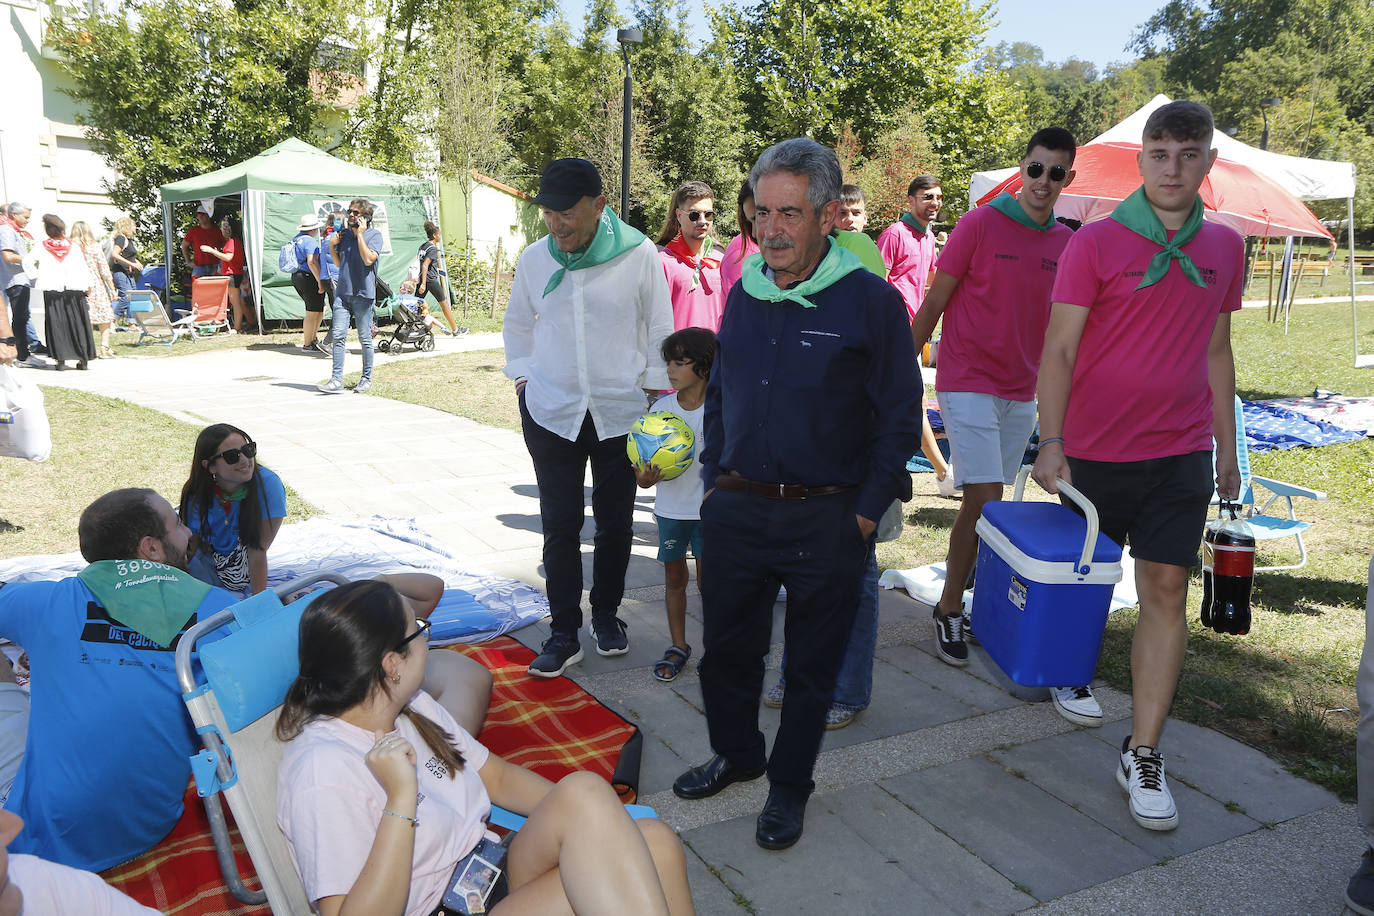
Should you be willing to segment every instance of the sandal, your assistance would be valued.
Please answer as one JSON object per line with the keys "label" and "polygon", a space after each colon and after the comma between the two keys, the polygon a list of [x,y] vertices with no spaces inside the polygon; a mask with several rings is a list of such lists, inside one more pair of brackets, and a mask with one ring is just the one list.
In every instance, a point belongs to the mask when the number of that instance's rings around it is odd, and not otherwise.
{"label": "sandal", "polygon": [[672,644],[665,652],[661,659],[655,664],[652,673],[655,679],[665,682],[673,681],[683,670],[691,654],[691,647],[681,648]]}

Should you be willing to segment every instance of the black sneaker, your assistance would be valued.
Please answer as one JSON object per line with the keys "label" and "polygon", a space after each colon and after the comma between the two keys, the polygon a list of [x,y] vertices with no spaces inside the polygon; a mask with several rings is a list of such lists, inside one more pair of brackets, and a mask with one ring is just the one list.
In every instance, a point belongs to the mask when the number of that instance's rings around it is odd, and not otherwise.
{"label": "black sneaker", "polygon": [[1349,880],[1345,894],[1345,903],[1351,910],[1364,916],[1374,916],[1374,849],[1367,848],[1363,854],[1359,868]]}
{"label": "black sneaker", "polygon": [[933,613],[938,658],[951,665],[962,667],[968,665],[968,648],[964,638],[962,614],[945,617],[936,609]]}
{"label": "black sneaker", "polygon": [[567,667],[582,660],[583,654],[576,636],[554,633],[542,644],[540,653],[529,665],[528,672],[531,676],[550,678],[561,676]]}
{"label": "black sneaker", "polygon": [[628,652],[628,639],[626,633],[626,624],[619,618],[611,615],[601,616],[594,616],[589,628],[592,636],[596,643],[598,654],[609,657],[623,655]]}

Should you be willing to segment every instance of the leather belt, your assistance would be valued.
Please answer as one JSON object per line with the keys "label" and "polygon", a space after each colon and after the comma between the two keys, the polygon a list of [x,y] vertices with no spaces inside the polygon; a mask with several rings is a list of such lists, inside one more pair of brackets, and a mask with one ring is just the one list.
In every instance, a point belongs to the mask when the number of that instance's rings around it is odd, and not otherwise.
{"label": "leather belt", "polygon": [[762,482],[754,481],[732,474],[722,474],[717,477],[715,483],[716,487],[726,491],[772,499],[802,499],[830,495],[854,489],[850,486],[827,486],[809,487],[799,484],[787,484],[775,482]]}

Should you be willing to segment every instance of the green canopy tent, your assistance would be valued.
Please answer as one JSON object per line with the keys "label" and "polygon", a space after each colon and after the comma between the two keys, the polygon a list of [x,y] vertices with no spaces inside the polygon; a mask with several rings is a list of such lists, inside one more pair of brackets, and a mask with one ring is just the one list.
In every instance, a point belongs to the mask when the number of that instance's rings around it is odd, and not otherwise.
{"label": "green canopy tent", "polygon": [[433,184],[429,180],[380,171],[349,163],[293,137],[244,162],[161,186],[164,242],[168,266],[175,246],[172,206],[234,196],[240,200],[245,250],[245,282],[251,286],[259,320],[301,319],[305,307],[291,284],[289,273],[279,270],[277,251],[293,239],[303,214],[314,213],[322,219],[345,210],[349,200],[364,196],[377,207],[373,224],[382,234],[384,242],[379,263],[379,276],[397,290],[425,237],[422,225],[426,219],[438,220],[437,201]]}

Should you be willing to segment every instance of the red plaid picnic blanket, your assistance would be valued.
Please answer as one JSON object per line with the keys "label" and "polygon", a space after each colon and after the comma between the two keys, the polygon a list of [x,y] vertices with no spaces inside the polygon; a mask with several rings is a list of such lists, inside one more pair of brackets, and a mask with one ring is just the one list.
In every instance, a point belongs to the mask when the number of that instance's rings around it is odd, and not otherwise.
{"label": "red plaid picnic blanket", "polygon": [[[596,773],[611,782],[626,803],[635,801],[640,753],[639,731],[567,678],[539,679],[530,677],[526,670],[535,653],[507,636],[479,644],[452,647],[482,662],[494,675],[493,695],[480,740],[493,752],[555,781],[578,769]],[[258,916],[269,912],[268,908],[242,905],[228,892],[220,872],[205,811],[193,784],[187,790],[184,815],[165,841],[139,858],[103,873],[104,880],[138,901],[170,916]],[[231,834],[240,870],[251,889],[261,888],[231,820]]]}

